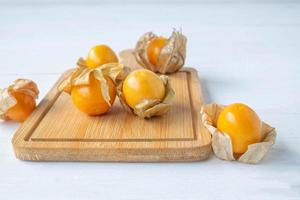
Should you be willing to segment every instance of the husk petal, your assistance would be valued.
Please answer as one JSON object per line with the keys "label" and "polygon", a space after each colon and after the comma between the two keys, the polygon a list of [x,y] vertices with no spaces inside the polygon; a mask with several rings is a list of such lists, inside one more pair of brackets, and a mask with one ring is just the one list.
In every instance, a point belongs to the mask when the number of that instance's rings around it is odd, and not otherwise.
{"label": "husk petal", "polygon": [[163,74],[168,73],[173,73],[177,71],[181,68],[183,67],[185,61],[186,53],[186,44],[187,40],[186,37],[179,32],[174,31],[169,39],[167,44],[166,45],[161,51],[158,60],[158,67],[159,65],[158,71]]}
{"label": "husk petal", "polygon": [[157,37],[154,33],[150,32],[146,33],[138,40],[138,41],[135,48],[133,53],[136,59],[136,60],[141,66],[154,72],[156,72],[156,67],[153,65],[151,63],[148,58],[147,53],[147,48],[150,42]]}
{"label": "husk petal", "polygon": [[9,91],[15,91],[23,93],[31,96],[35,99],[38,98],[39,92],[38,88],[35,82],[31,80],[27,79],[16,79],[13,84],[9,86]]}
{"label": "husk petal", "polygon": [[6,89],[0,89],[0,119],[4,120],[8,119],[6,115],[7,110],[14,106],[17,102],[15,98],[9,94],[7,87]]}
{"label": "husk petal", "polygon": [[255,164],[261,161],[266,155],[272,146],[275,142],[276,138],[276,132],[274,128],[262,121],[262,132],[263,138],[261,142],[253,144],[248,146],[248,150],[241,155],[234,155],[233,151],[232,146],[231,138],[225,133],[223,133],[216,128],[216,123],[220,112],[224,109],[224,105],[214,104],[208,104],[201,108],[202,121],[204,125],[212,135],[212,144],[213,150],[216,156],[221,159],[230,161],[235,160],[239,161],[244,163]]}

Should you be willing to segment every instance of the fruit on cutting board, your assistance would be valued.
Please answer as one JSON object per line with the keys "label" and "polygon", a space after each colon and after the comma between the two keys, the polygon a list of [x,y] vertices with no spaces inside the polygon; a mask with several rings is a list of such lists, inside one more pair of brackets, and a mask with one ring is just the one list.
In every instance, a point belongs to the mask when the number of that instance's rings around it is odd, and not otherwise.
{"label": "fruit on cutting board", "polygon": [[157,75],[151,71],[144,69],[140,69],[132,72],[127,76],[123,83],[123,84],[122,88],[124,97],[127,104],[132,108],[133,108],[144,100],[161,100],[164,98],[165,94],[165,86],[163,82],[158,75]]}
{"label": "fruit on cutting board", "polygon": [[149,43],[149,44],[147,48],[147,53],[150,63],[154,65],[154,66],[158,66],[158,61],[160,53],[162,49],[166,44],[167,43],[167,39],[163,37],[158,37],[154,39]]}
{"label": "fruit on cutting board", "polygon": [[73,69],[72,73],[59,85],[58,89],[67,93],[71,95],[72,102],[79,110],[88,115],[94,116],[95,115],[101,115],[105,113],[110,109],[113,104],[115,100],[116,94],[116,81],[119,77],[124,71],[124,65],[118,62],[118,59],[116,55],[110,47],[106,45],[97,45],[91,49],[87,56],[86,60],[80,58],[77,62],[77,68]]}
{"label": "fruit on cutting board", "polygon": [[90,68],[95,68],[107,63],[117,63],[118,61],[118,59],[115,53],[109,46],[103,44],[101,45],[97,45],[90,49],[86,58],[86,65]]}
{"label": "fruit on cutting board", "polygon": [[112,80],[108,76],[104,76],[108,87],[109,96],[110,98],[109,103],[105,101],[101,90],[102,90],[100,81],[96,79],[95,78],[93,74],[90,74],[90,79],[88,84],[84,85],[73,86],[71,93],[71,97],[74,104],[79,110],[89,115],[100,115],[105,113],[110,109],[111,105],[113,105],[116,95],[116,91],[115,86]]}
{"label": "fruit on cutting board", "polygon": [[173,73],[177,71],[183,67],[185,61],[186,55],[186,48],[187,38],[179,31],[174,30],[171,36],[167,37],[159,36],[151,32],[148,32],[141,36],[137,42],[133,53],[137,62],[144,68],[148,69],[154,72],[158,72],[162,74],[166,74]]}
{"label": "fruit on cutting board", "polygon": [[248,145],[259,142],[261,141],[262,137],[261,133],[262,123],[260,119],[256,113],[248,106],[244,104],[240,103],[235,103],[230,105],[229,105],[224,108],[219,115],[217,122],[217,127],[221,132],[225,133],[230,136],[232,142],[233,150],[234,154],[241,154],[247,151]]}
{"label": "fruit on cutting board", "polygon": [[37,86],[32,80],[24,79],[16,79],[13,84],[3,90],[0,90],[0,118],[5,120],[6,119],[12,120],[18,122],[22,122],[26,120],[27,118],[33,111],[36,107],[36,103],[35,99],[36,99],[39,93],[38,87]]}

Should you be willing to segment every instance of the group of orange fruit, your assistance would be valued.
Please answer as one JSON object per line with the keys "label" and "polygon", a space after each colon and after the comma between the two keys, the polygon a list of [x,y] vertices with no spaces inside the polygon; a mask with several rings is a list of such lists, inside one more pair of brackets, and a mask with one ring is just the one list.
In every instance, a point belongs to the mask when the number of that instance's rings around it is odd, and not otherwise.
{"label": "group of orange fruit", "polygon": [[[136,70],[130,73],[124,81],[123,86],[123,91],[125,99],[129,106],[133,108],[144,99],[162,99],[165,94],[165,87],[160,77],[151,71],[144,69]],[[76,86],[72,88],[71,97],[74,104],[79,110],[89,115],[100,115],[106,113],[114,103],[116,95],[116,87],[113,81],[109,77],[105,77],[109,89],[110,105],[105,101],[102,95],[100,82],[96,80],[94,76],[90,76],[90,81],[88,85]],[[32,112],[36,107],[36,103],[34,98],[21,92],[11,92],[11,95],[16,99],[17,103],[6,111],[6,118],[18,122],[23,122]],[[119,62],[118,58],[114,51],[108,45],[97,45],[90,50],[85,60],[88,68],[92,69],[107,63],[115,63]],[[148,49],[148,54],[154,66],[158,62],[156,61],[160,51],[167,39],[158,38],[160,39],[153,41],[153,42]]]}
{"label": "group of orange fruit", "polygon": [[[139,69],[131,72],[125,79],[123,83],[122,90],[125,99],[127,104],[132,108],[133,108],[140,103],[145,99],[152,100],[158,99],[162,100],[165,95],[165,86],[163,82],[158,75],[149,70],[143,69]],[[116,86],[112,80],[107,76],[105,78],[107,82],[109,92],[110,100],[110,105],[106,102],[101,92],[101,84],[94,76],[90,76],[90,80],[89,84],[85,85],[77,86],[73,87],[71,93],[72,100],[75,106],[81,111],[89,115],[100,115],[106,113],[110,108],[113,104],[116,96]],[[105,45],[97,45],[90,50],[86,58],[86,66],[91,69],[95,68],[107,63],[117,63],[118,59],[116,55],[113,50],[109,47]]]}
{"label": "group of orange fruit", "polygon": [[[243,153],[247,150],[248,145],[259,142],[262,138],[261,134],[262,122],[254,111],[249,107],[243,104],[232,104],[224,108],[225,109],[219,115],[216,126],[221,131],[228,134],[231,138],[234,153],[239,154]],[[162,99],[165,95],[165,86],[159,76],[151,71],[144,69],[132,71],[124,80],[122,88],[125,99],[128,105],[132,108],[138,104],[144,99]],[[100,82],[91,75],[89,84],[72,87],[71,97],[74,104],[79,110],[89,115],[100,115],[106,113],[114,103],[116,95],[116,85],[109,77],[105,77],[107,82],[110,99],[110,105],[105,101],[102,95]],[[115,63],[119,62],[118,58],[112,49],[105,45],[97,45],[90,50],[86,58],[86,64],[88,68],[92,69],[107,63]],[[35,100],[27,96],[20,94],[13,94],[18,103],[7,112],[10,119],[23,122],[35,107]],[[167,39],[162,37],[158,37],[150,43],[147,50],[147,54],[150,62],[156,67],[159,53],[166,43]]]}

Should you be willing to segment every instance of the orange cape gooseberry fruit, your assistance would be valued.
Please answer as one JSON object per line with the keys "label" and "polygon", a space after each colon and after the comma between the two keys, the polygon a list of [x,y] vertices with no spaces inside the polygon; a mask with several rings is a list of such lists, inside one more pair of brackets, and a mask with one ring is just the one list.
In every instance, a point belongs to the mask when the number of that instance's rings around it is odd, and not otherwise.
{"label": "orange cape gooseberry fruit", "polygon": [[258,116],[251,108],[244,104],[239,103],[235,103],[225,107],[221,112],[218,118],[217,123],[217,127],[220,131],[225,133],[229,135],[231,139],[233,148],[233,152],[236,154],[241,154],[247,151],[249,145],[260,142],[262,138],[261,132],[262,124],[261,120]]}
{"label": "orange cape gooseberry fruit", "polygon": [[32,112],[36,107],[36,103],[35,99],[36,99],[39,93],[39,91],[36,84],[32,81],[27,79],[18,79],[14,81],[14,83],[7,88],[3,90],[0,90],[0,118],[3,119],[9,119],[18,122],[22,122],[26,120],[27,118]]}
{"label": "orange cape gooseberry fruit", "polygon": [[147,52],[148,58],[151,64],[152,64],[157,67],[158,65],[158,61],[160,53],[162,49],[166,44],[167,43],[167,39],[163,37],[156,37],[158,38],[154,38],[149,44],[147,48]]}
{"label": "orange cape gooseberry fruit", "polygon": [[86,63],[87,67],[91,68],[95,68],[107,63],[117,63],[118,61],[118,59],[116,55],[112,49],[109,46],[105,45],[96,45],[98,46],[94,46],[89,52],[86,58]]}
{"label": "orange cape gooseberry fruit", "polygon": [[151,71],[144,69],[139,69],[141,70],[136,70],[130,73],[126,78],[123,83],[122,89],[125,100],[128,105],[132,108],[133,108],[144,100],[162,100],[165,96],[165,86],[163,82],[158,75],[157,75]]}
{"label": "orange cape gooseberry fruit", "polygon": [[78,67],[73,70],[66,79],[61,82],[58,87],[58,91],[63,91],[71,95],[72,100],[74,105],[81,111],[89,115],[100,115],[106,113],[112,106],[115,100],[116,94],[116,83],[120,81],[124,76],[125,70],[123,65],[119,63],[107,63],[95,68],[91,69],[87,68],[83,60],[79,59],[78,63]]}
{"label": "orange cape gooseberry fruit", "polygon": [[108,76],[104,76],[107,83],[110,100],[109,99],[110,106],[105,100],[102,94],[101,84],[99,80],[95,79],[94,75],[90,73],[90,79],[88,84],[84,85],[73,86],[71,93],[71,97],[74,104],[79,110],[89,115],[100,115],[106,113],[114,103],[116,95],[116,91],[115,86],[112,80]]}

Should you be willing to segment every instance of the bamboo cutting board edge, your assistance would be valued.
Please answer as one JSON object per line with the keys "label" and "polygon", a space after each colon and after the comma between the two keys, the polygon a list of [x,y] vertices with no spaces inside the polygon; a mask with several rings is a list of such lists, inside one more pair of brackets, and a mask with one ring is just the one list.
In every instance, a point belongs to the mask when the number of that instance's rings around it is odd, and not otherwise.
{"label": "bamboo cutting board edge", "polygon": [[[174,141],[170,141],[170,148],[161,149],[149,148],[133,148],[111,149],[92,147],[78,150],[77,148],[64,147],[59,145],[55,147],[55,145],[50,146],[47,148],[37,145],[33,145],[33,143],[30,139],[31,135],[25,135],[33,131],[38,125],[39,121],[41,121],[56,100],[59,94],[56,90],[57,86],[63,78],[71,72],[69,69],[56,83],[55,85],[41,102],[38,107],[34,112],[19,129],[14,136],[12,141],[14,148],[16,157],[22,160],[47,161],[113,161],[136,162],[154,162],[161,161],[165,162],[172,161],[196,161],[206,159],[209,155],[211,151],[211,145],[210,136],[208,136],[207,143],[201,145],[197,142],[200,138],[194,141],[186,141],[182,142]],[[196,90],[199,94],[195,103],[198,109],[203,102],[197,71],[191,68],[185,68],[181,71],[185,71],[192,74],[192,81],[194,82],[192,90]],[[183,144],[182,147],[175,147],[172,143]],[[39,142],[41,145],[47,142]],[[199,119],[200,115],[195,114]],[[205,131],[203,128],[201,132]]]}

